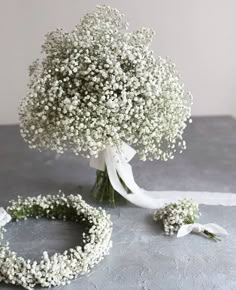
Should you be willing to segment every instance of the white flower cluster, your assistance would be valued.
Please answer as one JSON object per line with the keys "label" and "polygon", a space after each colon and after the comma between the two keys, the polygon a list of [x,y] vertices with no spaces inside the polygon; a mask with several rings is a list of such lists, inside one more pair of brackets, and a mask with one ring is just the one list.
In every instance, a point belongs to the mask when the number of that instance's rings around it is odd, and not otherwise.
{"label": "white flower cluster", "polygon": [[[25,199],[19,197],[17,201],[12,201],[10,206],[7,210],[10,215],[15,219],[25,219],[29,217],[34,217],[38,218],[43,216],[54,219],[68,219],[83,223],[88,227],[87,232],[83,234],[83,246],[78,246],[68,250],[61,254],[56,253],[50,257],[45,251],[40,262],[28,260],[20,257],[1,241],[0,245],[0,281],[13,284],[20,285],[27,289],[32,289],[37,285],[44,287],[49,287],[68,284],[73,279],[77,277],[81,274],[87,273],[96,264],[103,259],[104,255],[107,255],[111,246],[111,239],[112,224],[109,217],[102,208],[96,209],[90,206],[83,201],[80,195],[71,195],[67,196],[61,194],[59,195],[49,195],[45,196],[29,197]],[[4,227],[1,230],[1,240],[3,239]]]}
{"label": "white flower cluster", "polygon": [[173,235],[178,232],[179,229],[182,225],[187,224],[191,224],[195,222],[198,218],[199,217],[199,213],[198,204],[197,204],[192,201],[187,199],[183,199],[175,203],[171,203],[167,205],[163,208],[155,211],[153,217],[154,221],[160,221],[163,223],[164,229],[166,235]]}
{"label": "white flower cluster", "polygon": [[94,13],[89,13],[83,17],[80,24],[72,31],[68,33],[58,29],[47,34],[43,49],[44,57],[41,62],[37,61],[30,67],[30,75],[29,92],[22,102],[19,111],[22,137],[28,142],[30,147],[41,150],[48,149],[62,153],[66,150],[71,150],[76,154],[81,154],[88,157],[95,155],[109,145],[118,145],[123,141],[135,147],[141,159],[158,159],[167,160],[173,158],[175,152],[186,148],[182,136],[187,121],[190,116],[191,97],[190,93],[185,93],[183,84],[181,84],[175,65],[168,60],[160,57],[154,57],[153,52],[148,48],[154,34],[150,29],[143,29],[133,32],[127,32],[127,24],[123,19],[123,15],[116,10],[107,6],[98,6]]}

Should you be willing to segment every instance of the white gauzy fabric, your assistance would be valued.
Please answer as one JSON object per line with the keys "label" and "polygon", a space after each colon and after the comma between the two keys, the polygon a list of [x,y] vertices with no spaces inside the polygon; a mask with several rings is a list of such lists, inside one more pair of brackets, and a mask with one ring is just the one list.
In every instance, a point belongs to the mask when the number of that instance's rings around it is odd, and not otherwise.
{"label": "white gauzy fabric", "polygon": [[[153,209],[157,209],[162,207],[168,203],[175,202],[182,198],[188,198],[200,204],[213,205],[236,206],[236,193],[199,192],[189,191],[147,191],[139,187],[135,182],[131,166],[129,162],[136,153],[134,149],[125,143],[123,142],[120,148],[108,146],[104,151],[100,152],[97,158],[91,156],[90,162],[90,166],[96,169],[103,171],[107,168],[108,175],[113,188],[129,201],[134,204],[141,207]],[[131,193],[127,192],[120,180],[120,178],[129,189]]]}
{"label": "white gauzy fabric", "polygon": [[0,207],[0,227],[2,227],[6,225],[7,223],[11,221],[11,216],[7,213],[3,207]]}
{"label": "white gauzy fabric", "polygon": [[225,229],[218,225],[213,223],[211,223],[203,225],[198,223],[193,223],[195,224],[188,224],[182,225],[178,231],[177,236],[177,238],[179,238],[187,235],[192,232],[199,233],[203,233],[204,231],[205,230],[216,235],[228,235],[228,233]]}

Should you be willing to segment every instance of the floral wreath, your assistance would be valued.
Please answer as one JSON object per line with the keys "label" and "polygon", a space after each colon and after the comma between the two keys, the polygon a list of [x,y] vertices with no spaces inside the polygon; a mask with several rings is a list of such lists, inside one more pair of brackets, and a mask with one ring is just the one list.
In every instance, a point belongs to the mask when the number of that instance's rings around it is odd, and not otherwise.
{"label": "floral wreath", "polygon": [[31,290],[37,285],[44,287],[49,287],[69,284],[71,280],[76,278],[81,274],[85,274],[98,263],[108,254],[112,244],[111,240],[112,224],[109,216],[105,211],[100,208],[97,209],[88,205],[80,195],[72,195],[66,196],[63,194],[52,195],[22,198],[21,196],[15,201],[11,201],[6,213],[2,207],[1,210],[1,216],[4,211],[5,216],[2,218],[8,222],[11,218],[16,221],[33,217],[37,218],[44,217],[51,219],[70,220],[81,223],[86,226],[87,231],[83,233],[83,246],[78,246],[65,251],[62,253],[56,253],[49,257],[45,251],[40,262],[27,260],[19,256],[9,248],[8,243],[3,243],[3,235],[6,230],[3,226],[0,230],[0,281],[13,284],[20,285],[25,288]]}

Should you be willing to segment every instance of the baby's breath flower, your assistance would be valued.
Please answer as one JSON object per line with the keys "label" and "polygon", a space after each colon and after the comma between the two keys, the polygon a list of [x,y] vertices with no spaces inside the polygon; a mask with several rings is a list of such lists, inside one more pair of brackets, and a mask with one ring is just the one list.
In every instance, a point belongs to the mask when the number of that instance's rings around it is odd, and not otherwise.
{"label": "baby's breath flower", "polygon": [[21,134],[31,148],[36,148],[40,150],[49,149],[62,153],[67,150],[72,150],[76,155],[80,153],[87,157],[97,154],[109,145],[119,145],[123,141],[133,146],[142,160],[151,159],[160,159],[164,160],[173,159],[175,151],[182,151],[186,147],[182,137],[187,121],[190,116],[191,95],[185,92],[174,64],[167,59],[155,56],[149,47],[154,34],[152,30],[143,28],[134,32],[127,32],[127,24],[118,10],[105,6],[98,6],[94,13],[89,13],[83,17],[80,24],[72,31],[68,33],[59,29],[53,32],[48,33],[42,48],[44,55],[42,60],[34,62],[30,67],[30,73],[29,92],[20,105],[20,118]]}

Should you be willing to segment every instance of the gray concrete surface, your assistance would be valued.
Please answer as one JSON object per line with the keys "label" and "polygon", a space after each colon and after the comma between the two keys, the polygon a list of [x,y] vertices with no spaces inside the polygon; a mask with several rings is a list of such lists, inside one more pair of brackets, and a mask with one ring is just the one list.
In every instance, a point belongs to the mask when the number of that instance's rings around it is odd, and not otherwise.
{"label": "gray concrete surface", "polygon": [[[236,207],[206,206],[201,206],[201,222],[215,222],[220,224],[228,230],[230,235],[217,243],[211,241],[193,234],[181,239],[165,237],[159,225],[152,222],[151,211],[127,204],[113,209],[107,209],[111,214],[114,225],[113,236],[113,247],[109,256],[98,265],[94,269],[88,276],[84,276],[65,287],[57,287],[57,289],[76,290],[116,290],[120,289],[127,290],[204,290],[231,290],[236,289]],[[132,162],[136,179],[140,185],[148,189],[161,189],[232,192],[236,192],[236,120],[229,117],[194,118],[194,122],[187,128],[186,135],[188,150],[171,161],[166,163],[156,162],[141,162],[136,159]],[[19,135],[19,130],[17,126],[0,126],[0,206],[6,206],[9,199],[15,198],[18,194],[27,195],[54,193],[61,189],[68,193],[82,193],[87,202],[94,203],[88,194],[95,179],[95,171],[88,166],[88,160],[82,159],[69,154],[60,157],[49,152],[39,153],[28,149]],[[6,237],[13,249],[24,256],[37,259],[43,251],[47,250],[51,253],[69,248],[81,242],[81,228],[77,224],[54,221],[48,222],[44,220],[31,220],[24,222],[8,224]],[[0,283],[0,289],[22,289]]]}

